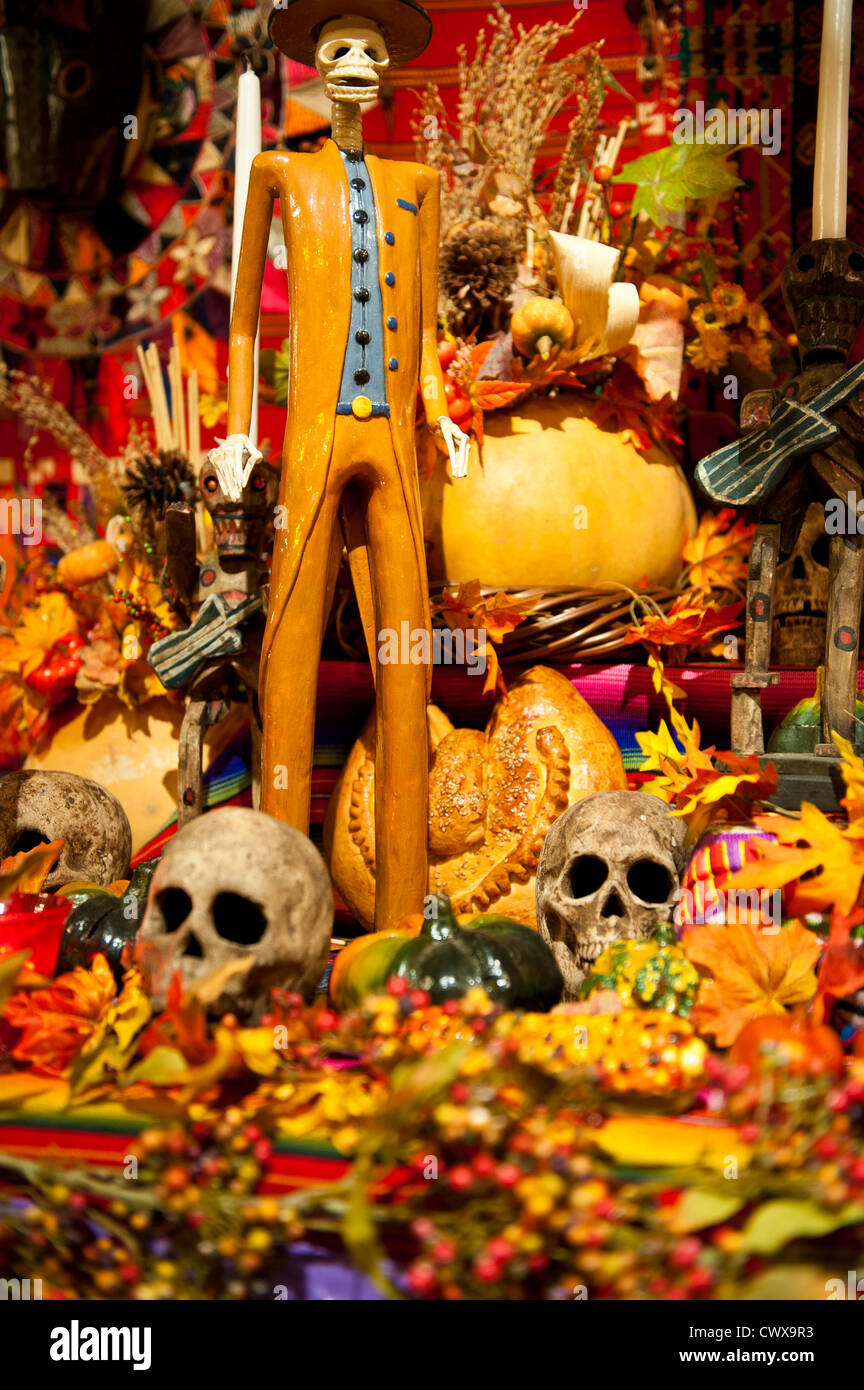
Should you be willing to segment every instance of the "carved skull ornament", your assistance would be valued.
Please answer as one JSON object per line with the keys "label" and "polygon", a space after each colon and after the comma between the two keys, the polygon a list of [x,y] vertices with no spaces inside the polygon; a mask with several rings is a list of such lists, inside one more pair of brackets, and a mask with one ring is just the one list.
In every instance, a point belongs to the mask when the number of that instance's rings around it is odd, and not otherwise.
{"label": "carved skull ornament", "polygon": [[585,975],[604,949],[617,938],[647,938],[659,923],[671,918],[687,856],[684,846],[685,825],[670,815],[664,803],[650,794],[622,790],[594,793],[573,804],[556,820],[543,843],[536,883],[538,929],[555,954],[565,982],[565,998],[574,999]]}
{"label": "carved skull ornament", "polygon": [[381,77],[391,64],[383,33],[374,22],[356,15],[347,14],[325,25],[320,33],[316,55],[317,70],[324,83],[327,99],[331,102],[345,102],[364,103],[374,100],[378,95]]}
{"label": "carved skull ornament", "polygon": [[224,807],[192,820],[169,842],[154,876],[135,952],[150,976],[151,989],[158,1005],[163,1003],[170,980],[177,968],[185,985],[235,961],[252,960],[251,969],[228,980],[212,1008],[216,1015],[230,1010],[245,1019],[256,1019],[267,1004],[271,988],[280,987],[311,996],[326,966],[334,911],[329,875],[321,857],[307,836],[263,813],[246,808]]}
{"label": "carved skull ornament", "polygon": [[132,835],[128,818],[120,802],[106,789],[95,782],[71,773],[55,771],[21,771],[0,777],[0,859],[60,839],[67,843],[45,881],[43,891],[48,892],[74,881],[93,882],[105,886],[127,875],[132,850]]}
{"label": "carved skull ornament", "polygon": [[802,365],[827,358],[845,359],[864,317],[864,248],[844,238],[818,240],[807,243],[797,249],[782,275],[783,294],[797,334]]}
{"label": "carved skull ornament", "polygon": [[825,529],[825,513],[822,503],[813,501],[808,508],[797,542],[789,557],[777,565],[775,595],[774,660],[779,666],[811,668],[819,665],[824,659],[827,618],[829,571],[829,539]]}

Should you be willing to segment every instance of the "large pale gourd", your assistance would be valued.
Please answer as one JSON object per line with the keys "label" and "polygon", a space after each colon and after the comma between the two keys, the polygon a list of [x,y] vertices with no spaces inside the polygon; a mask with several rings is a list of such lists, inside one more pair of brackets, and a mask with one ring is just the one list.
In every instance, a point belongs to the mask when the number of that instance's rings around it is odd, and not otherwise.
{"label": "large pale gourd", "polygon": [[[69,718],[48,737],[42,739],[25,761],[27,770],[61,770],[92,778],[113,793],[124,807],[131,825],[133,854],[138,852],[170,821],[177,807],[179,733],[184,711],[184,704],[161,696],[131,710],[118,699],[105,696],[90,707],[74,706]],[[244,718],[240,707],[235,707],[224,721],[206,732],[203,763],[205,770],[236,733]]]}
{"label": "large pale gourd", "polygon": [[642,581],[670,586],[682,569],[681,548],[696,526],[695,506],[685,477],[669,453],[656,446],[643,454],[611,429],[598,428],[592,417],[592,405],[570,394],[565,398],[537,398],[511,411],[491,412],[485,416],[482,458],[473,444],[467,477],[453,483],[439,456],[428,480],[423,458],[420,467],[424,516],[431,545],[428,561],[431,580],[455,583],[477,579],[489,586],[563,588],[621,583],[637,588]]}

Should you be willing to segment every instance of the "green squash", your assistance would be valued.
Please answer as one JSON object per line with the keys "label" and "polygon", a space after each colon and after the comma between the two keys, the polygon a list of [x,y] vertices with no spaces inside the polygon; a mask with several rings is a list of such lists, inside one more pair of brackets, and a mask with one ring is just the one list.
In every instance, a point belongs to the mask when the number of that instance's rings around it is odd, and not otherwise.
{"label": "green squash", "polygon": [[[821,724],[821,715],[824,681],[824,668],[817,669],[817,689],[814,696],[802,699],[787,714],[779,726],[773,731],[767,746],[767,753],[813,753],[817,744],[822,741]],[[854,743],[857,752],[864,755],[864,698],[856,698]]]}
{"label": "green squash", "polygon": [[458,924],[447,895],[439,893],[433,901],[434,916],[424,924],[418,936],[405,943],[392,961],[390,973],[406,979],[413,988],[425,991],[434,1005],[464,996],[471,988],[484,988],[494,1004],[506,1007],[545,1011],[560,1001],[564,983],[554,955],[536,931],[501,915],[480,915],[467,925]]}

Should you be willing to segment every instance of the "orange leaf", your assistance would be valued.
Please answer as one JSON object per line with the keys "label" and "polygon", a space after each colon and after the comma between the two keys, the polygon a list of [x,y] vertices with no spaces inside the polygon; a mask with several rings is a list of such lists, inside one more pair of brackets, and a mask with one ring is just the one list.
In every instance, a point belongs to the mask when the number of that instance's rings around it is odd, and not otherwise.
{"label": "orange leaf", "polygon": [[755,523],[748,523],[737,517],[734,508],[726,508],[715,514],[707,513],[700,521],[696,535],[684,542],[682,557],[689,566],[689,581],[695,588],[732,588],[746,578],[750,545],[755,531]]}
{"label": "orange leaf", "polygon": [[13,1049],[13,1056],[47,1074],[59,1075],[64,1073],[95,1030],[100,1019],[115,998],[116,988],[113,974],[104,957],[97,953],[89,970],[79,966],[60,976],[49,988],[17,992],[7,1000],[2,1017],[14,1027],[23,1030],[23,1035]]}
{"label": "orange leaf", "polygon": [[507,407],[531,393],[535,388],[532,382],[501,381],[490,379],[484,379],[471,384],[470,393],[472,403],[478,410],[493,410]]}
{"label": "orange leaf", "polygon": [[759,859],[741,869],[729,882],[729,887],[784,888],[784,906],[793,915],[830,911],[835,907],[849,915],[858,902],[864,877],[864,839],[858,837],[855,825],[845,828],[834,824],[812,804],[804,802],[798,818],[771,813],[755,817],[755,823],[776,837],[776,843],[758,842]]}
{"label": "orange leaf", "polygon": [[797,922],[775,932],[768,932],[746,923],[694,926],[685,932],[682,945],[690,960],[711,974],[702,980],[692,1022],[699,1031],[715,1035],[717,1046],[726,1047],[732,1044],[749,1019],[785,1012],[787,1007],[810,1000],[816,992],[817,984],[813,968],[823,948],[822,940]]}
{"label": "orange leaf", "polygon": [[15,891],[22,893],[39,893],[45,881],[61,854],[66,842],[62,838],[46,844],[36,846],[30,850],[21,852],[0,861],[0,900]]}
{"label": "orange leaf", "polygon": [[851,939],[851,929],[864,921],[864,911],[858,910],[848,917],[835,908],[832,916],[828,944],[819,968],[817,1001],[814,1006],[814,1021],[818,1023],[824,1022],[830,1013],[832,1000],[848,997],[864,986],[864,947]]}

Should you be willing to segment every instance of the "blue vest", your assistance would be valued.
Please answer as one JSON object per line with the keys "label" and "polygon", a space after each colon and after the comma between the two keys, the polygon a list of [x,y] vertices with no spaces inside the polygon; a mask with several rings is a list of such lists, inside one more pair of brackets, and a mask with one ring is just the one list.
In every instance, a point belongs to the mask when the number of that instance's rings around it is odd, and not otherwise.
{"label": "blue vest", "polygon": [[351,272],[351,318],[342,374],[337,414],[352,415],[353,404],[358,397],[365,397],[372,404],[371,417],[391,415],[387,397],[383,347],[383,305],[380,286],[376,211],[369,172],[361,153],[340,151],[349,184],[352,249]]}

